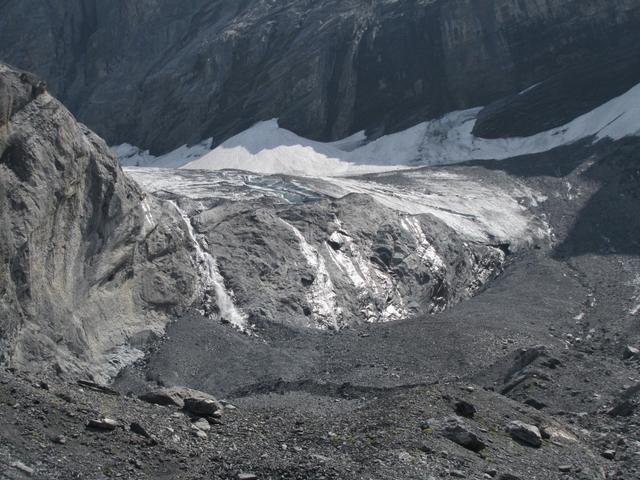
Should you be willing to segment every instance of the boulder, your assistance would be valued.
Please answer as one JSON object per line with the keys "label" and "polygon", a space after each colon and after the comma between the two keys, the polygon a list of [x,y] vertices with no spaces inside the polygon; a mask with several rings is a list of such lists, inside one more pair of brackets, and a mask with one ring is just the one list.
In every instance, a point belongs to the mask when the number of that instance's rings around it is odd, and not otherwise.
{"label": "boulder", "polygon": [[181,408],[185,408],[185,399],[202,399],[215,400],[215,398],[208,394],[203,392],[185,387],[170,387],[153,390],[142,395],[138,398],[148,403],[166,406],[175,406]]}
{"label": "boulder", "polygon": [[108,418],[102,418],[100,419],[92,419],[87,423],[87,427],[90,428],[107,431],[112,431],[116,429],[119,425],[118,421]]}
{"label": "boulder", "polygon": [[624,351],[623,354],[623,359],[627,360],[625,359],[637,358],[640,353],[640,349],[630,346],[626,346]]}
{"label": "boulder", "polygon": [[430,420],[429,424],[432,429],[451,441],[471,451],[478,452],[486,447],[485,443],[469,428],[461,417],[456,416],[448,417],[441,420]]}
{"label": "boulder", "polygon": [[455,405],[455,410],[457,414],[463,417],[468,418],[473,418],[477,410],[474,405],[466,401],[458,401]]}
{"label": "boulder", "polygon": [[196,396],[185,398],[184,403],[184,409],[189,412],[195,415],[207,417],[210,416],[218,416],[220,411],[222,411],[223,407],[216,399],[207,395],[206,397],[200,396]]}
{"label": "boulder", "polygon": [[513,421],[507,426],[507,431],[513,439],[526,445],[538,448],[542,446],[542,437],[540,431],[537,426],[530,425],[520,421]]}

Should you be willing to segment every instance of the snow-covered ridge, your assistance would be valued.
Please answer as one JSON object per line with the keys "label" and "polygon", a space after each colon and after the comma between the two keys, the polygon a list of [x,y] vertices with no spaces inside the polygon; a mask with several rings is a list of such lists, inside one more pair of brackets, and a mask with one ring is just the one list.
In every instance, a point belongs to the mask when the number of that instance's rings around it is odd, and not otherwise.
{"label": "snow-covered ridge", "polygon": [[439,119],[422,123],[402,132],[385,136],[368,143],[363,131],[342,141],[330,143],[318,142],[303,138],[290,131],[279,127],[277,120],[262,122],[231,138],[209,152],[210,141],[191,147],[184,146],[157,159],[128,145],[116,147],[116,153],[125,165],[131,165],[210,170],[235,169],[264,174],[284,174],[308,176],[340,176],[403,169],[418,166],[449,164],[471,160],[502,159],[543,152],[584,139],[593,137],[594,142],[607,138],[617,140],[624,137],[640,135],[640,84],[624,94],[581,116],[566,125],[528,137],[497,139],[486,139],[475,137],[472,132],[481,108],[450,113]]}

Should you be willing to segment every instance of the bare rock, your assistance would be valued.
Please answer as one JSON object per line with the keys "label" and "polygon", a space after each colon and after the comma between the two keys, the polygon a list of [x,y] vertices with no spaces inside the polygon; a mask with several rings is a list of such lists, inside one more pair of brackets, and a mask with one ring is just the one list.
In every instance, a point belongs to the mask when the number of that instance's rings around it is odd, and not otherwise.
{"label": "bare rock", "polygon": [[513,421],[507,426],[507,431],[513,439],[526,445],[538,448],[542,446],[542,437],[540,431],[537,426],[530,425],[520,421]]}

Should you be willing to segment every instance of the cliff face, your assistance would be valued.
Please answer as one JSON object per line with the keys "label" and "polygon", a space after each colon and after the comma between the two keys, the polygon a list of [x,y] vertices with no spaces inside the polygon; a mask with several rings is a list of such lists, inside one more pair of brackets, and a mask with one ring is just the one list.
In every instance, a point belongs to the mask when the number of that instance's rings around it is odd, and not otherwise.
{"label": "cliff face", "polygon": [[[261,120],[279,117],[283,126],[307,137],[326,140],[342,137],[366,127],[373,133],[390,132],[455,109],[488,104],[540,83],[514,108],[502,104],[491,108],[475,133],[491,137],[523,134],[561,124],[635,84],[640,77],[640,2],[636,0],[533,0],[403,0],[399,1],[337,0],[229,1],[194,0],[188,7],[176,0],[120,0],[112,2],[81,0],[48,2],[0,0],[0,59],[40,74],[78,117],[112,143],[130,142],[158,153],[212,136],[216,143]],[[516,118],[523,106],[532,113],[527,120]]]}
{"label": "cliff face", "polygon": [[145,194],[124,175],[104,142],[76,120],[60,103],[47,93],[45,84],[29,74],[10,69],[0,64],[0,254],[0,349],[3,359],[16,366],[34,369],[53,364],[59,371],[85,372],[102,379],[137,353],[130,347],[140,344],[151,335],[161,332],[167,320],[165,313],[188,306],[193,299],[197,281],[191,262],[190,244],[184,241],[182,222],[175,211]]}

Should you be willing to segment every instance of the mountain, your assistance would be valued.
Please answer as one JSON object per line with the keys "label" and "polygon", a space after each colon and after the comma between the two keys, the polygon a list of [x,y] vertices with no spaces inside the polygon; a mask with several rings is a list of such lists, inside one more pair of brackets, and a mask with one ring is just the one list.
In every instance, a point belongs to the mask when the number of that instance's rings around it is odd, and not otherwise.
{"label": "mountain", "polygon": [[625,480],[640,477],[640,140],[639,1],[590,0],[241,0],[0,1],[0,59],[35,70],[40,76],[0,63],[0,477],[10,479],[128,478],[153,479],[370,479]]}
{"label": "mountain", "polygon": [[76,121],[64,107],[47,92],[46,84],[32,75],[0,65],[0,214],[2,225],[0,232],[1,351],[4,361],[16,367],[32,370],[54,368],[61,373],[91,375],[105,380],[142,353],[137,348],[154,336],[161,335],[170,313],[190,306],[199,281],[191,259],[192,243],[185,238],[183,221],[174,208],[147,195],[123,173],[104,141]]}
{"label": "mountain", "polygon": [[558,127],[633,87],[640,73],[640,12],[637,0],[557,0],[526,2],[519,0],[290,0],[278,1],[194,0],[187,9],[177,0],[99,2],[95,0],[52,1],[26,0],[20,2],[0,0],[0,60],[40,74],[71,111],[113,145],[129,143],[157,155],[213,137],[213,146],[261,121],[279,118],[281,127],[313,140],[334,141],[365,129],[372,137],[394,132],[455,110],[489,105],[475,129],[476,135],[489,138],[524,136]]}

